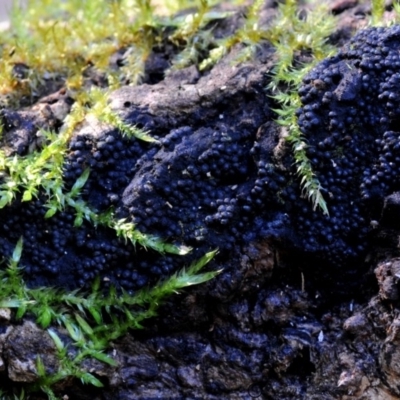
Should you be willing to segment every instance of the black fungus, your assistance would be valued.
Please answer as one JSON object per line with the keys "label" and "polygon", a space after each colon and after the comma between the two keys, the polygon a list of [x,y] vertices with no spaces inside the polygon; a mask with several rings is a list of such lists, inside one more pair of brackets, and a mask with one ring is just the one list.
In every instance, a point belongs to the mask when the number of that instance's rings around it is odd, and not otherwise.
{"label": "black fungus", "polygon": [[[400,94],[400,64],[398,60],[398,49],[400,45],[400,26],[389,28],[371,28],[361,31],[334,57],[326,59],[314,68],[305,78],[300,90],[303,105],[297,112],[299,126],[309,145],[308,153],[315,173],[324,188],[324,194],[330,210],[330,218],[309,210],[299,209],[300,217],[294,220],[305,249],[313,252],[317,250],[329,260],[340,263],[365,251],[368,232],[371,230],[370,221],[379,218],[378,211],[385,196],[399,190],[400,184],[398,172],[400,168],[400,113],[397,104]],[[315,80],[325,81],[324,91],[315,93]],[[316,124],[305,123],[310,120],[319,120]],[[316,148],[321,149],[325,153],[315,152]],[[329,98],[329,103],[323,100]]]}
{"label": "black fungus", "polygon": [[[400,26],[388,28],[370,28],[360,32],[335,56],[322,61],[305,78],[299,92],[302,103],[296,113],[300,129],[309,144],[306,151],[329,208],[329,216],[313,209],[312,205],[301,190],[292,154],[288,147],[280,149],[279,134],[271,122],[248,122],[245,128],[219,121],[205,121],[202,126],[182,126],[167,132],[154,130],[160,143],[148,143],[122,137],[117,130],[105,132],[100,136],[76,135],[71,140],[63,170],[65,191],[69,190],[86,168],[90,166],[90,176],[82,192],[82,198],[98,213],[113,208],[116,216],[134,223],[140,231],[161,237],[168,241],[192,246],[196,249],[188,257],[161,255],[117,239],[113,230],[103,227],[93,227],[86,220],[80,228],[74,227],[74,211],[69,208],[49,219],[44,219],[46,198],[43,193],[33,202],[16,202],[0,211],[3,233],[0,239],[0,254],[9,257],[19,237],[24,236],[23,264],[26,280],[33,285],[88,286],[97,274],[105,285],[117,284],[132,292],[171,274],[211,249],[220,248],[219,262],[230,257],[251,241],[270,238],[323,261],[322,265],[344,265],[364,256],[367,248],[372,221],[377,220],[385,197],[400,190],[400,110],[397,106],[400,96]],[[143,115],[144,126],[155,126],[150,117]]]}

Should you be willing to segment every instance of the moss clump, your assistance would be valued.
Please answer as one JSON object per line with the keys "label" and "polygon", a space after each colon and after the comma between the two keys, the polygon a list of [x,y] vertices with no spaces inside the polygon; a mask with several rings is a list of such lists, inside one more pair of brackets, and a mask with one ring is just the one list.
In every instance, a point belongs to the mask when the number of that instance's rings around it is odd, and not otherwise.
{"label": "moss clump", "polygon": [[[45,367],[38,356],[36,365],[38,381],[24,389],[28,391],[42,390],[51,398],[55,398],[51,387],[56,383],[69,377],[76,377],[84,383],[99,387],[103,384],[93,375],[82,369],[81,364],[86,358],[91,357],[115,367],[115,361],[105,353],[110,342],[122,336],[131,329],[140,329],[142,321],[156,315],[157,309],[164,298],[176,293],[183,288],[205,282],[215,277],[218,272],[200,272],[203,267],[213,258],[216,252],[210,252],[189,266],[150,289],[144,289],[133,296],[125,292],[118,293],[113,286],[107,294],[100,289],[100,280],[96,279],[89,292],[66,292],[60,289],[44,288],[31,289],[26,286],[22,277],[22,269],[19,264],[23,248],[23,242],[21,238],[8,262],[7,268],[0,272],[0,289],[2,293],[0,307],[16,308],[16,318],[20,319],[27,313],[34,316],[38,324],[48,331],[56,346],[59,360],[59,370],[53,375],[46,374]],[[68,353],[68,348],[58,335],[56,326],[64,327],[71,337],[76,353],[72,358]]]}
{"label": "moss clump", "polygon": [[[90,115],[115,128],[127,139],[149,142],[156,141],[150,134],[127,124],[117,115],[110,111],[106,103],[108,91],[124,84],[137,84],[144,72],[144,64],[154,45],[161,40],[166,29],[178,29],[182,23],[175,24],[173,17],[157,16],[148,1],[131,1],[113,2],[93,0],[85,2],[71,1],[61,3],[44,0],[31,2],[24,12],[15,9],[11,29],[3,34],[0,43],[2,58],[0,65],[0,100],[3,106],[16,108],[34,103],[36,99],[61,87],[69,91],[74,105],[60,128],[55,131],[40,130],[42,146],[29,154],[8,156],[2,151],[0,155],[2,181],[0,185],[0,208],[10,207],[15,201],[30,202],[39,197],[47,199],[44,205],[47,210],[43,218],[51,218],[68,207],[76,211],[74,225],[78,230],[84,220],[94,225],[103,225],[115,230],[115,237],[164,253],[186,254],[191,248],[167,243],[157,237],[139,233],[131,222],[114,219],[112,209],[100,214],[81,198],[81,192],[90,174],[90,168],[86,169],[69,190],[65,189],[63,176],[68,145],[75,128]],[[188,268],[174,274],[151,288],[142,290],[133,295],[112,287],[106,292],[100,288],[100,280],[96,279],[90,291],[65,292],[61,289],[43,288],[32,289],[25,284],[19,262],[23,251],[22,238],[18,243],[8,263],[0,272],[1,299],[0,306],[15,309],[15,318],[20,319],[27,315],[34,316],[38,324],[44,328],[60,325],[67,330],[78,352],[73,358],[67,356],[67,347],[59,337],[55,328],[48,330],[56,345],[60,361],[60,370],[52,376],[45,374],[45,367],[38,356],[37,365],[38,382],[25,388],[25,393],[42,390],[51,398],[56,398],[51,387],[57,382],[71,376],[78,378],[84,383],[101,386],[101,382],[91,374],[83,371],[80,366],[84,358],[91,357],[112,365],[114,361],[104,353],[110,342],[132,329],[140,328],[142,320],[154,316],[161,300],[185,287],[204,282],[215,276],[217,272],[200,273],[200,269],[212,259],[215,252],[209,253]],[[133,57],[126,56],[122,66],[116,70],[110,63],[110,56],[129,48]]]}

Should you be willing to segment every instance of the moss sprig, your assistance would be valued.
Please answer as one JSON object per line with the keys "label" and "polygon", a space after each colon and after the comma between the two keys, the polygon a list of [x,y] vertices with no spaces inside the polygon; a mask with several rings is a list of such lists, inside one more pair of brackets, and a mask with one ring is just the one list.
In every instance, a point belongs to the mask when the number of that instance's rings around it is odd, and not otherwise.
{"label": "moss sprig", "polygon": [[[279,117],[276,122],[286,129],[285,139],[291,144],[303,195],[312,201],[314,209],[320,208],[324,214],[329,214],[327,204],[322,193],[323,189],[314,172],[306,151],[307,147],[307,142],[298,126],[295,112],[301,105],[298,89],[306,73],[319,61],[333,54],[334,50],[331,46],[327,44],[327,39],[335,27],[335,18],[328,13],[325,5],[314,5],[312,9],[308,11],[306,17],[300,17],[296,1],[288,0],[279,5],[279,14],[269,32],[269,38],[276,50],[276,63],[268,89],[272,93],[271,97],[282,107],[275,110]],[[311,52],[313,60],[310,64],[295,66],[296,54],[305,51]]]}
{"label": "moss sprig", "polygon": [[211,1],[205,0],[200,0],[198,6],[195,12],[176,16],[171,19],[171,24],[177,27],[173,34],[169,36],[169,40],[176,46],[182,49],[175,58],[172,63],[172,70],[176,69],[180,69],[190,65],[201,65],[201,61],[209,51],[209,48],[214,45],[213,28],[204,29],[215,21],[226,18],[233,13],[226,11],[219,11],[211,8]]}
{"label": "moss sprig", "polygon": [[131,139],[135,138],[146,142],[153,143],[159,142],[155,138],[151,137],[149,133],[132,125],[126,124],[120,116],[110,109],[110,107],[107,103],[109,91],[97,88],[93,88],[90,92],[90,102],[92,103],[92,107],[88,111],[87,115],[92,115],[101,121],[108,124],[113,127],[118,129],[122,136]]}
{"label": "moss sprig", "polygon": [[[90,291],[86,292],[78,290],[66,292],[61,289],[47,288],[28,288],[22,278],[23,269],[19,264],[23,249],[23,240],[19,239],[6,269],[0,271],[0,290],[2,294],[0,307],[16,308],[16,318],[20,319],[26,314],[32,315],[40,326],[45,329],[54,341],[59,360],[59,368],[55,374],[48,374],[42,360],[38,356],[36,366],[38,380],[25,388],[29,391],[43,390],[51,399],[56,398],[52,389],[54,384],[69,377],[78,378],[84,383],[100,387],[104,386],[100,380],[82,367],[83,361],[89,358],[95,359],[111,366],[117,366],[116,361],[105,352],[112,341],[126,334],[129,330],[142,328],[142,322],[157,315],[157,310],[165,298],[187,287],[203,283],[213,279],[220,271],[201,272],[202,268],[212,260],[217,251],[209,252],[186,268],[161,281],[151,288],[143,289],[134,294],[111,287],[107,293],[102,289],[98,277],[94,282]],[[60,328],[64,328],[73,343],[67,344],[60,337]]]}
{"label": "moss sprig", "polygon": [[29,394],[28,396],[23,388],[22,388],[18,390],[14,389],[12,394],[8,393],[7,392],[0,389],[0,400],[29,400]]}
{"label": "moss sprig", "polygon": [[29,201],[38,196],[39,188],[44,187],[46,192],[56,194],[62,182],[62,166],[64,162],[64,157],[66,149],[66,139],[62,136],[58,136],[52,132],[42,130],[37,133],[45,138],[47,142],[40,152],[34,152],[25,156],[18,156],[6,157],[4,152],[0,152],[0,168],[3,173],[3,182],[0,186],[0,209],[12,203],[15,199],[18,192],[22,192],[22,201]]}
{"label": "moss sprig", "polygon": [[234,62],[237,63],[245,61],[253,56],[256,49],[262,40],[267,39],[267,31],[259,26],[260,10],[264,4],[264,0],[255,0],[248,6],[243,24],[231,36],[217,40],[214,48],[209,52],[209,56],[199,64],[199,69],[202,70],[208,69],[214,65],[233,48],[233,46],[239,43],[243,44],[244,48],[237,58]]}
{"label": "moss sprig", "polygon": [[379,26],[383,25],[384,21],[384,18],[383,18],[385,10],[385,0],[371,0],[371,19],[370,24],[373,26]]}
{"label": "moss sprig", "polygon": [[116,231],[116,236],[122,238],[126,241],[130,241],[134,245],[138,243],[145,248],[149,247],[161,253],[169,253],[181,255],[184,255],[188,253],[192,250],[190,247],[183,245],[179,245],[168,243],[156,236],[141,233],[136,229],[134,224],[125,220],[127,219],[114,220],[112,218],[108,226]]}

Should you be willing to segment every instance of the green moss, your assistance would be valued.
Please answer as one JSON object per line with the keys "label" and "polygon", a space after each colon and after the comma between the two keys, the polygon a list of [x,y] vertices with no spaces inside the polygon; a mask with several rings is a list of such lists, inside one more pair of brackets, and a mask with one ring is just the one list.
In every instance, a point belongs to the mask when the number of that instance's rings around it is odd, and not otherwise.
{"label": "green moss", "polygon": [[384,24],[384,18],[383,20],[385,9],[385,0],[371,0],[371,8],[372,6],[371,13],[371,18],[370,25],[375,26],[379,26]]}
{"label": "green moss", "polygon": [[[186,287],[203,283],[214,277],[221,271],[201,272],[202,268],[215,256],[215,251],[206,254],[187,268],[180,271],[151,288],[141,290],[133,296],[126,292],[118,293],[113,286],[107,294],[100,290],[100,280],[96,279],[90,292],[77,291],[66,292],[61,289],[47,288],[28,289],[22,278],[22,269],[19,264],[23,249],[23,242],[20,238],[5,270],[0,271],[0,290],[2,294],[0,301],[0,308],[16,308],[15,318],[20,319],[26,314],[33,316],[38,324],[49,333],[56,346],[59,360],[59,370],[54,374],[46,374],[44,365],[38,357],[36,366],[38,378],[36,383],[24,387],[27,392],[43,391],[53,398],[52,385],[69,377],[78,378],[84,383],[102,387],[101,383],[96,377],[82,369],[82,362],[88,358],[94,358],[115,367],[117,363],[105,353],[111,341],[118,339],[132,329],[140,329],[143,321],[156,315],[158,307],[164,299]],[[68,353],[68,346],[64,344],[57,332],[57,326],[66,329],[73,342],[73,346],[76,351],[72,357]]]}
{"label": "green moss", "polygon": [[264,3],[264,0],[254,0],[249,6],[246,12],[243,25],[238,28],[232,35],[219,40],[215,43],[214,48],[210,50],[208,57],[199,64],[200,71],[211,67],[216,64],[219,60],[231,50],[233,46],[240,43],[245,46],[242,51],[235,61],[239,63],[251,58],[254,54],[257,47],[266,37],[266,31],[259,26],[260,11]]}
{"label": "green moss", "polygon": [[[326,43],[328,38],[335,28],[335,18],[329,14],[325,5],[316,5],[307,13],[306,17],[300,17],[296,1],[289,0],[279,5],[279,13],[269,33],[269,38],[276,50],[277,61],[273,71],[271,83],[268,88],[272,93],[272,97],[282,106],[274,111],[279,115],[277,121],[286,131],[286,139],[292,146],[295,161],[304,196],[310,198],[315,208],[319,207],[324,213],[328,215],[328,208],[322,193],[322,188],[313,170],[306,153],[307,143],[298,126],[295,111],[301,106],[298,90],[304,76],[316,63],[334,53],[335,49]],[[296,62],[296,55],[308,52],[314,60],[306,65],[295,66]]]}

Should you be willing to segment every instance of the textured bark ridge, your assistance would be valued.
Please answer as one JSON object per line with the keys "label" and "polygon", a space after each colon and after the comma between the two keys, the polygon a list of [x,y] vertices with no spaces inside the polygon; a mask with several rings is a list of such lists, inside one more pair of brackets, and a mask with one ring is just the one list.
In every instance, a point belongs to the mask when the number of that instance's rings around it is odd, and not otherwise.
{"label": "textured bark ridge", "polygon": [[[117,216],[133,221],[140,231],[194,247],[190,256],[162,256],[117,241],[109,228],[93,228],[88,224],[77,230],[73,228],[73,215],[67,211],[43,221],[43,198],[23,208],[19,202],[0,212],[4,233],[0,238],[0,253],[9,255],[19,236],[26,235],[22,261],[27,282],[34,286],[49,284],[73,288],[86,285],[96,276],[132,292],[170,274],[211,249],[221,249],[210,268],[224,270],[216,279],[170,299],[143,331],[136,331],[114,344],[109,353],[118,363],[117,367],[104,366],[101,362],[87,362],[84,367],[102,381],[106,387],[97,393],[72,380],[60,383],[57,392],[69,399],[252,399],[395,399],[400,397],[400,344],[398,311],[400,268],[398,256],[400,202],[398,193],[384,193],[368,210],[359,206],[361,222],[350,233],[338,231],[330,242],[326,228],[336,231],[327,216],[316,215],[308,201],[302,198],[290,148],[283,138],[285,132],[275,123],[274,104],[264,91],[274,62],[273,48],[262,42],[253,61],[233,64],[241,49],[239,45],[210,71],[200,73],[194,66],[162,76],[168,54],[156,53],[148,63],[145,83],[134,87],[123,87],[110,95],[109,106],[125,121],[148,131],[158,142],[142,143],[122,138],[118,131],[89,118],[74,132],[67,154],[65,185],[70,187],[88,165],[92,172],[82,194],[85,200],[100,212],[112,206]],[[36,381],[38,354],[49,374],[59,367],[51,337],[29,320],[16,325],[8,309],[0,310],[0,379],[10,386]],[[2,110],[5,123],[4,151],[22,155],[40,145],[36,127],[57,127],[70,111],[72,100],[63,90],[22,111]],[[339,15],[338,29],[330,40],[341,45],[348,40],[352,29],[364,26],[368,8],[356,1],[336,1],[331,10]],[[342,194],[335,189],[343,207],[362,201],[356,190]],[[353,101],[350,95],[337,83],[337,92],[342,101]],[[227,24],[221,20],[214,31],[220,34],[235,22],[235,17]],[[266,22],[275,12],[272,3],[263,10]],[[58,330],[58,335],[67,341],[66,331]],[[350,252],[352,243],[359,249]]]}

